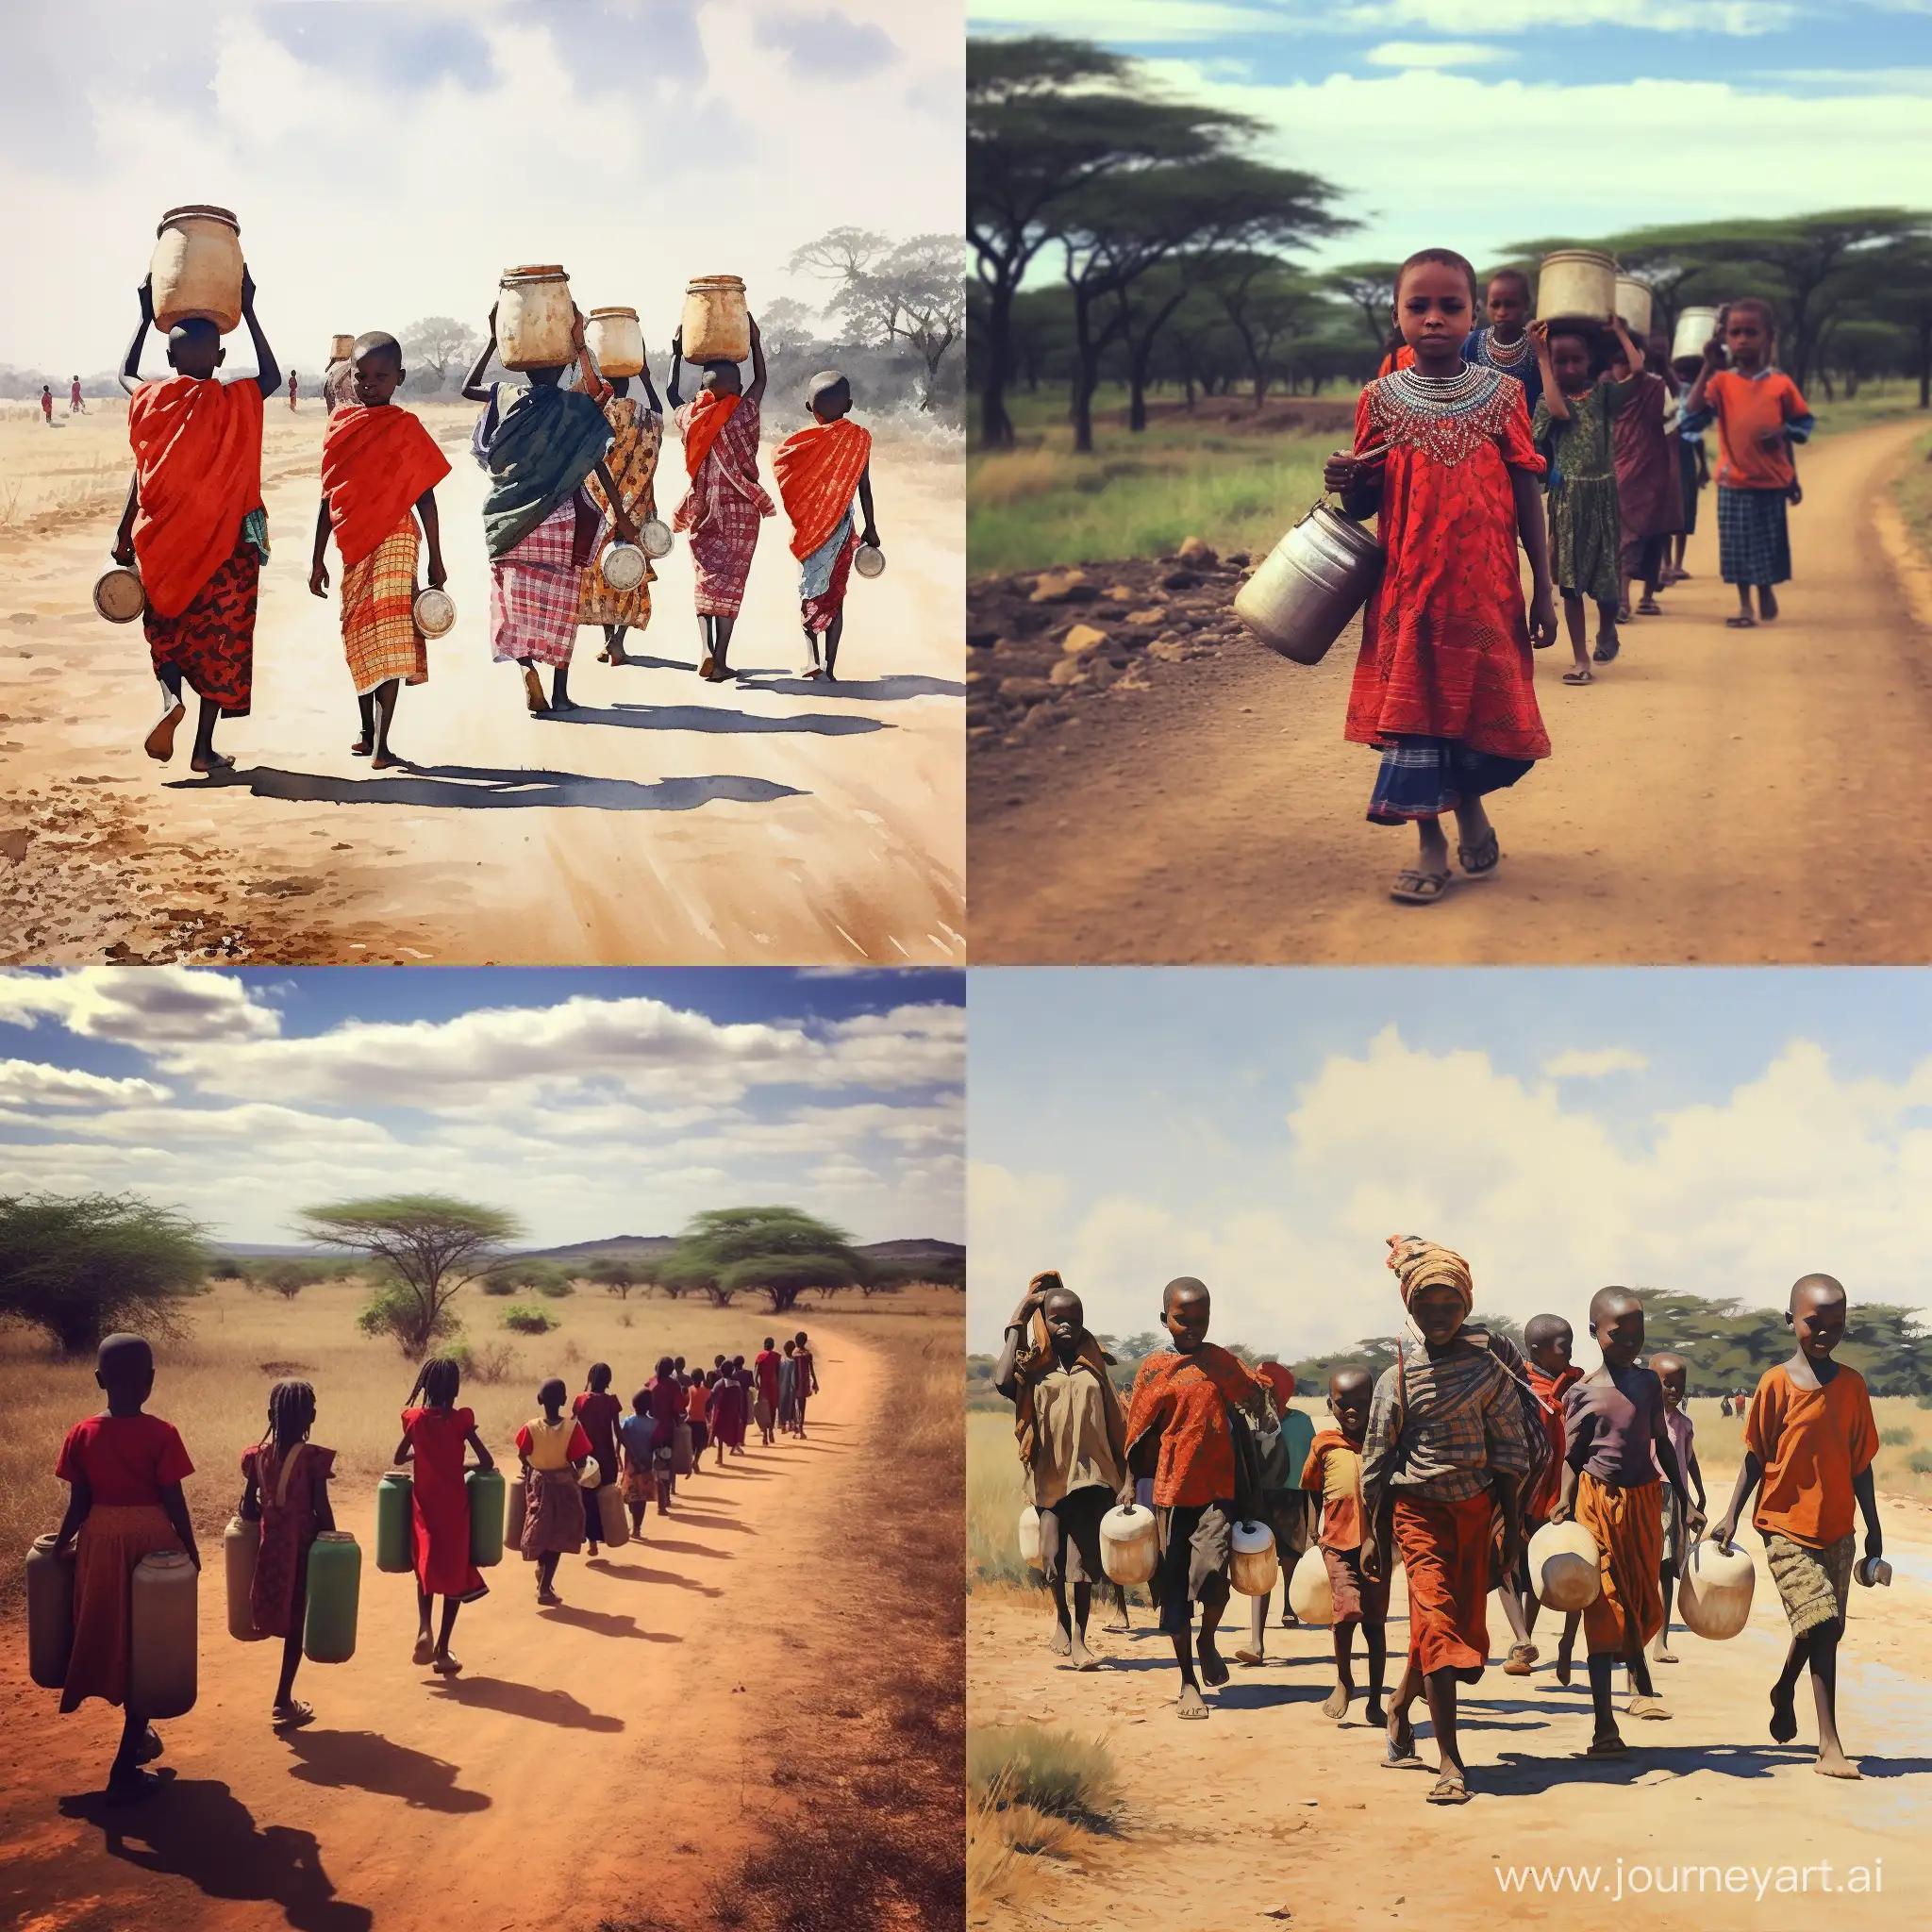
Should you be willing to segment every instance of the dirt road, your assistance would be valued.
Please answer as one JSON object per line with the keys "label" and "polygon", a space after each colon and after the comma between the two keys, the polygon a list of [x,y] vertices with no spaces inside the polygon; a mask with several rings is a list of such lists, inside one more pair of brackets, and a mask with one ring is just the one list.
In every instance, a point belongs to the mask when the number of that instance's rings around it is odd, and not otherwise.
{"label": "dirt road", "polygon": [[[275,557],[262,580],[253,716],[220,729],[238,771],[208,783],[188,773],[185,738],[168,768],[141,753],[157,698],[140,629],[108,626],[88,601],[119,509],[77,505],[16,518],[0,532],[0,962],[176,960],[656,963],[943,963],[964,955],[960,619],[963,569],[960,464],[908,436],[881,435],[874,471],[889,571],[853,588],[838,687],[802,681],[794,567],[776,521],[761,539],[734,658],[752,675],[728,688],[700,683],[686,546],[660,563],[651,628],[628,641],[638,667],[601,666],[596,630],[580,632],[571,713],[530,719],[514,668],[490,663],[487,565],[478,521],[484,476],[464,452],[474,408],[437,405],[424,410],[456,464],[439,495],[458,627],[431,648],[430,683],[403,693],[393,741],[413,769],[376,775],[348,752],[357,725],[334,598],[318,602],[307,590],[323,417],[271,406],[264,471]],[[120,413],[77,418],[36,446],[8,428],[8,484],[33,484],[35,462],[76,464],[79,441],[97,442],[96,470],[125,475],[125,428]],[[682,474],[674,447],[662,481],[672,503]]]}
{"label": "dirt road", "polygon": [[[1549,1630],[1532,1680],[1507,1678],[1495,1666],[1462,1699],[1462,1740],[1474,1796],[1459,1810],[1427,1807],[1428,1776],[1379,1769],[1380,1735],[1364,1724],[1359,1697],[1341,1727],[1318,1714],[1334,1678],[1328,1632],[1270,1630],[1267,1666],[1235,1672],[1208,1723],[1184,1724],[1172,1715],[1173,1652],[1141,1609],[1133,1636],[1100,1638],[1112,1665],[1085,1678],[1060,1668],[1043,1645],[1044,1611],[1017,1591],[975,1595],[969,1607],[969,1721],[974,1726],[1035,1724],[1103,1735],[1123,1776],[1124,1805],[1118,1837],[1095,1837],[1078,1859],[1032,1859],[1026,1896],[973,1921],[998,1927],[1107,1924],[1155,1932],[1232,1932],[1286,1921],[1313,1932],[1374,1924],[1473,1929],[1502,1923],[1585,1931],[1686,1920],[1684,1892],[1645,1899],[1628,1867],[1833,1865],[1839,1886],[1859,1863],[1877,1872],[1883,1891],[1824,1898],[1815,1871],[1810,1894],[1691,1895],[1688,1920],[1717,1932],[1895,1927],[1919,1921],[1932,1867],[1932,1506],[1887,1497],[1882,1505],[1897,1579],[1890,1591],[1855,1590],[1840,1674],[1840,1729],[1865,1781],[1840,1784],[1814,1775],[1805,1745],[1815,1738],[1807,1687],[1800,1691],[1800,1746],[1779,1747],[1768,1739],[1766,1694],[1789,1631],[1760,1558],[1751,1624],[1736,1641],[1713,1644],[1674,1629],[1678,1664],[1657,1669],[1671,1722],[1624,1724],[1632,1755],[1621,1763],[1588,1762],[1578,1755],[1591,1735],[1587,1685],[1557,1686]],[[1599,1866],[1596,1896],[1505,1891],[1496,1867]],[[1393,1654],[1407,1641],[1400,1575],[1388,1633]],[[1491,1599],[1491,1657],[1501,1661],[1508,1628]],[[1713,1497],[1727,1493],[1733,1474],[1706,1471]],[[1626,1867],[1623,1903],[1613,1902],[1619,1858]],[[1425,1723],[1420,1755],[1436,1761]]]}
{"label": "dirt road", "polygon": [[345,1667],[305,1666],[298,1689],[319,1713],[312,1727],[279,1739],[266,1722],[279,1644],[238,1645],[225,1631],[218,1546],[201,1585],[201,1696],[192,1714],[164,1726],[169,1788],[133,1810],[105,1809],[94,1797],[119,1720],[97,1702],[62,1720],[53,1696],[25,1683],[24,1629],[8,1629],[0,1690],[0,1924],[45,1932],[270,1928],[327,1932],[442,1924],[507,1932],[612,1923],[640,1928],[711,1924],[715,1891],[801,1801],[774,1738],[795,1710],[846,1721],[816,1766],[821,1796],[841,1794],[840,1757],[891,1729],[832,1644],[841,1608],[781,1609],[853,1601],[839,1566],[872,1495],[878,1395],[893,1363],[883,1348],[842,1335],[831,1345],[808,1441],[756,1448],[683,1484],[671,1518],[646,1517],[646,1539],[595,1563],[566,1557],[558,1581],[566,1607],[539,1613],[529,1568],[512,1555],[488,1575],[492,1594],[462,1612],[454,1647],[464,1674],[448,1685],[409,1665],[415,1617],[412,1580],[373,1571],[373,1502],[338,1511],[365,1549],[358,1654]]}
{"label": "dirt road", "polygon": [[[1688,559],[1693,579],[1665,592],[1665,616],[1634,622],[1622,658],[1587,689],[1561,685],[1567,645],[1538,658],[1538,694],[1554,745],[1553,758],[1492,804],[1505,857],[1500,874],[1426,908],[1393,905],[1385,887],[1414,852],[1414,835],[1365,822],[1374,758],[1341,738],[1352,638],[1311,671],[1218,632],[1142,653],[1124,675],[1046,698],[1022,684],[1039,722],[974,736],[970,814],[974,961],[1438,963],[1918,962],[1932,954],[1932,858],[1912,820],[1932,718],[1932,656],[1888,556],[1888,486],[1918,428],[1890,425],[1825,439],[1800,458],[1807,500],[1791,514],[1795,572],[1779,623],[1742,634],[1723,627],[1735,595],[1718,580],[1714,505],[1708,493]],[[1063,615],[1106,627],[1091,604]]]}

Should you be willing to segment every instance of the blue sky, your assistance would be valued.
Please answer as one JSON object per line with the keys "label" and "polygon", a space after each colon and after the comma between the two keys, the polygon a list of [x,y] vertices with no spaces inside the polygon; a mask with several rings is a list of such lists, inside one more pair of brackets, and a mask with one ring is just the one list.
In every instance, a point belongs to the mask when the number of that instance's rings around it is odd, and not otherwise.
{"label": "blue sky", "polygon": [[1521,1317],[1549,1307],[1576,1319],[1593,1288],[1619,1280],[1772,1303],[1814,1267],[1840,1274],[1854,1294],[1932,1308],[1923,1260],[1932,1168],[1932,973],[1898,971],[1110,971],[979,970],[972,975],[969,1069],[971,1332],[974,1346],[991,1346],[1029,1272],[1058,1265],[1087,1298],[1091,1324],[1117,1332],[1147,1327],[1164,1279],[1193,1272],[1214,1288],[1223,1334],[1302,1355],[1390,1329],[1394,1304],[1381,1259],[1385,1235],[1423,1231],[1462,1250],[1474,1263],[1483,1306]]}
{"label": "blue sky", "polygon": [[195,969],[0,973],[0,1192],[131,1189],[187,1209],[225,1240],[283,1242],[303,1206],[357,1192],[446,1191],[512,1207],[539,1243],[675,1231],[698,1209],[751,1200],[788,1200],[848,1226],[862,1241],[962,1232],[963,975],[945,972],[831,974],[776,971],[389,970],[353,967],[289,973]]}
{"label": "blue sky", "polygon": [[1913,201],[1913,186],[1932,179],[1932,0],[969,0],[969,23],[978,32],[1048,31],[1094,40],[1142,58],[1157,83],[1257,115],[1269,125],[1268,157],[1321,174],[1348,191],[1346,210],[1366,224],[1361,233],[1318,251],[1318,258],[1389,258],[1446,241],[1481,258],[1520,239],[1594,236],[1647,224]]}

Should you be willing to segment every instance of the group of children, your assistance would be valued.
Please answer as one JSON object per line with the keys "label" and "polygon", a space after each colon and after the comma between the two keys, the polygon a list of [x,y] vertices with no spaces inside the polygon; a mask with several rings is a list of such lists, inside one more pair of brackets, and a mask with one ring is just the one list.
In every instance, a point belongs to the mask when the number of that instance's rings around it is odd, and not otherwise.
{"label": "group of children", "polygon": [[[144,749],[166,763],[191,690],[201,702],[191,765],[204,775],[233,767],[212,745],[216,721],[249,714],[259,572],[270,552],[261,488],[262,403],[283,381],[254,310],[255,285],[244,270],[243,310],[258,373],[225,385],[218,375],[226,354],[214,324],[191,318],[168,331],[169,378],[144,383],[138,369],[154,316],[151,279],[140,289],[141,319],[123,366],[136,472],[112,551],[118,563],[138,567],[147,603],[142,621],[165,702]],[[462,391],[487,406],[471,447],[490,478],[482,515],[491,571],[491,636],[493,659],[519,664],[533,715],[571,708],[567,674],[580,625],[603,629],[602,662],[625,665],[625,634],[649,624],[651,570],[629,589],[608,585],[601,566],[612,542],[633,543],[656,513],[655,486],[664,411],[650,376],[604,378],[585,345],[582,315],[574,320],[576,383],[570,363],[528,370],[525,386],[484,383],[496,344],[493,308],[490,338]],[[361,719],[352,751],[381,770],[401,764],[389,735],[401,687],[427,681],[427,648],[415,613],[420,549],[426,545],[428,585],[446,584],[434,491],[451,467],[422,422],[394,400],[408,374],[397,339],[380,331],[364,334],[324,379],[328,410],[309,590],[325,597],[329,537],[341,555],[342,644]],[[735,362],[707,362],[691,400],[681,400],[681,335],[674,341],[669,397],[683,441],[688,489],[672,520],[691,544],[703,678],[722,683],[762,519],[777,512],[758,478],[766,363],[755,323],[749,388]],[[851,420],[852,387],[839,371],[824,371],[807,388],[808,425],[779,445],[772,460],[798,562],[808,677],[834,679],[850,571],[860,543],[878,547],[870,475],[871,433]]]}
{"label": "group of children", "polygon": [[[808,1401],[820,1390],[808,1335],[801,1330],[779,1348],[769,1335],[753,1359],[717,1356],[709,1370],[665,1356],[625,1414],[608,1363],[593,1364],[574,1401],[561,1378],[550,1377],[537,1391],[538,1412],[515,1433],[523,1499],[519,1555],[534,1565],[539,1606],[561,1605],[554,1584],[560,1557],[586,1549],[593,1558],[606,1534],[598,1492],[620,1482],[633,1534],[641,1539],[647,1502],[668,1514],[678,1474],[695,1474],[705,1447],[715,1444],[717,1465],[742,1452],[753,1423],[767,1447],[782,1433],[805,1437]],[[144,1410],[156,1379],[152,1347],[142,1337],[116,1333],[100,1344],[95,1376],[108,1406],[67,1432],[55,1472],[71,1489],[54,1554],[75,1560],[73,1648],[60,1701],[63,1713],[96,1696],[124,1709],[123,1732],[105,1790],[109,1800],[127,1803],[151,1791],[157,1780],[142,1767],[162,1753],[161,1738],[129,1696],[134,1569],[147,1554],[178,1550],[202,1564],[182,1485],[194,1470],[178,1430]],[[271,1716],[278,1730],[311,1723],[315,1712],[293,1694],[303,1650],[309,1553],[318,1536],[336,1528],[328,1487],[338,1454],[310,1441],[319,1408],[311,1384],[284,1379],[270,1390],[265,1433],[242,1455],[240,1516],[260,1527],[250,1605],[256,1633],[284,1639]],[[443,1357],[425,1361],[405,1404],[393,1462],[411,1471],[410,1554],[420,1612],[412,1662],[449,1678],[462,1671],[449,1645],[460,1607],[489,1593],[473,1556],[468,1472],[495,1468],[471,1408],[459,1405],[461,1364]]]}
{"label": "group of children", "polygon": [[[1502,855],[1483,799],[1514,784],[1551,750],[1534,691],[1532,652],[1555,643],[1558,597],[1574,660],[1562,682],[1584,687],[1622,651],[1621,623],[1659,613],[1658,592],[1688,576],[1683,555],[1708,472],[1703,433],[1715,423],[1721,575],[1739,591],[1738,629],[1777,616],[1775,588],[1791,575],[1786,506],[1801,500],[1790,447],[1808,439],[1814,422],[1797,387],[1774,366],[1775,314],[1757,297],[1729,303],[1701,358],[1673,365],[1665,337],[1637,342],[1620,318],[1608,325],[1529,320],[1530,283],[1515,269],[1491,276],[1483,299],[1489,322],[1477,327],[1478,277],[1461,254],[1435,247],[1409,257],[1395,280],[1395,326],[1381,371],[1359,398],[1353,448],[1329,457],[1324,478],[1353,520],[1377,517],[1384,569],[1368,600],[1344,734],[1382,755],[1367,814],[1373,823],[1417,825],[1420,852],[1390,888],[1398,903],[1436,903],[1454,879],[1441,819],[1455,815],[1460,873],[1471,881],[1492,875]],[[1518,553],[1527,560],[1532,586],[1525,599]],[[1593,646],[1587,634],[1591,604],[1597,609]]]}
{"label": "group of children", "polygon": [[[1863,1516],[1867,1562],[1883,1553],[1872,1471],[1879,1438],[1863,1378],[1832,1358],[1846,1330],[1846,1291],[1833,1276],[1808,1274],[1792,1287],[1786,1317],[1795,1352],[1760,1377],[1745,1418],[1743,1463],[1724,1516],[1709,1525],[1680,1355],[1644,1355],[1644,1307],[1629,1290],[1607,1287],[1591,1300],[1588,1326],[1602,1364],[1589,1374],[1572,1362],[1573,1327],[1555,1313],[1531,1318],[1521,1353],[1504,1333],[1474,1324],[1469,1263],[1440,1244],[1408,1236],[1389,1241],[1405,1316],[1395,1361],[1378,1375],[1351,1364],[1328,1376],[1328,1424],[1312,1436],[1296,1480],[1318,1512],[1317,1542],[1331,1589],[1336,1684],[1322,1711],[1340,1721],[1357,1693],[1352,1652],[1357,1627],[1367,1649],[1366,1717],[1383,1729],[1386,1766],[1422,1770],[1411,1710],[1425,1701],[1440,1757],[1429,1802],[1456,1806],[1470,1796],[1457,1733],[1458,1688],[1478,1682],[1489,1661],[1488,1598],[1495,1591],[1511,1632],[1505,1674],[1532,1675],[1539,1604],[1525,1551],[1543,1524],[1577,1521],[1597,1548],[1599,1593],[1585,1610],[1566,1615],[1557,1649],[1555,1680],[1568,1688],[1580,1624],[1593,1710],[1590,1757],[1624,1757],[1613,1678],[1620,1665],[1629,1676],[1628,1718],[1668,1720],[1651,1668],[1678,1661],[1667,1646],[1672,1592],[1700,1538],[1729,1550],[1747,1504],[1792,1636],[1772,1695],[1771,1737],[1784,1744],[1796,1737],[1796,1681],[1808,1669],[1817,1714],[1816,1771],[1856,1779],[1837,1734],[1836,1661],[1854,1570],[1856,1511]],[[1274,1526],[1284,1578],[1307,1541],[1274,1517],[1265,1470],[1289,1411],[1272,1363],[1256,1372],[1207,1339],[1211,1297],[1191,1276],[1167,1285],[1160,1318],[1172,1347],[1143,1361],[1124,1416],[1106,1375],[1108,1357],[1085,1327],[1078,1299],[1052,1275],[1038,1277],[1016,1313],[994,1380],[1016,1404],[1021,1456],[1041,1522],[1041,1561],[1056,1608],[1055,1649],[1091,1669],[1084,1640],[1091,1584],[1102,1581],[1099,1520],[1114,1503],[1152,1502],[1160,1546],[1151,1591],[1180,1669],[1179,1716],[1206,1718],[1203,1691],[1230,1678],[1215,1637],[1227,1602],[1235,1524],[1260,1518]],[[1392,1694],[1385,1696],[1390,1576],[1398,1561],[1407,1573],[1408,1644]],[[1237,1660],[1258,1665],[1267,1598],[1253,1599],[1257,1639]],[[1072,1625],[1063,1584],[1074,1580]]]}
{"label": "group of children", "polygon": [[[76,414],[88,413],[80,378],[75,375],[71,381],[66,412],[70,417]],[[40,403],[46,426],[53,427],[55,397],[50,384],[43,383]]]}

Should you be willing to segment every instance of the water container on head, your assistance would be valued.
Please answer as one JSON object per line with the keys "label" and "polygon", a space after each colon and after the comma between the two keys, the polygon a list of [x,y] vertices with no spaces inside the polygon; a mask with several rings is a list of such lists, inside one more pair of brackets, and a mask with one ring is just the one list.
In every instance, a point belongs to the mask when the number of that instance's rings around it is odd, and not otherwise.
{"label": "water container on head", "polygon": [[685,360],[700,363],[717,361],[743,362],[750,355],[749,316],[743,281],[733,275],[696,276],[689,283],[681,315],[682,351]]}
{"label": "water container on head", "polygon": [[159,222],[150,269],[155,323],[164,332],[192,318],[211,322],[223,335],[233,331],[242,320],[244,266],[237,219],[231,211],[210,205],[188,205],[168,210]]}
{"label": "water container on head", "polygon": [[501,279],[497,308],[496,334],[499,357],[506,369],[518,371],[567,365],[576,356],[573,341],[575,309],[566,272],[559,265],[527,265],[507,271]]}

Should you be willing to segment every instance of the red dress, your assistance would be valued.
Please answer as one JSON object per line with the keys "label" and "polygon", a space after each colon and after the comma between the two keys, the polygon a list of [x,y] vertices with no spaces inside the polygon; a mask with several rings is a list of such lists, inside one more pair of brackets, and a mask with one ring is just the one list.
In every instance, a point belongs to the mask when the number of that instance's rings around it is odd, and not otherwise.
{"label": "red dress", "polygon": [[585,1391],[575,1397],[572,1411],[582,1425],[598,1466],[600,1486],[606,1486],[617,1480],[617,1424],[623,1414],[622,1403],[608,1391]]}
{"label": "red dress", "polygon": [[470,1510],[463,1471],[465,1441],[475,1425],[473,1411],[466,1407],[450,1410],[418,1407],[403,1411],[402,1425],[412,1451],[412,1555],[419,1588],[430,1594],[472,1602],[487,1593],[487,1588],[470,1557]]}
{"label": "red dress", "polygon": [[337,1452],[306,1442],[296,1444],[286,1462],[271,1442],[249,1449],[241,1459],[243,1476],[255,1483],[260,1502],[260,1538],[251,1601],[253,1624],[258,1633],[286,1638],[306,1613],[306,1574],[309,1551],[321,1527],[321,1507]]}
{"label": "red dress", "polygon": [[1534,696],[1532,650],[1519,570],[1517,519],[1510,470],[1541,475],[1545,463],[1534,447],[1522,383],[1477,364],[1439,382],[1404,369],[1369,386],[1358,401],[1355,448],[1386,441],[1388,451],[1378,525],[1386,569],[1365,610],[1362,643],[1349,699],[1345,738],[1379,747],[1407,737],[1454,741],[1474,751],[1515,760],[1538,760],[1551,750]]}

